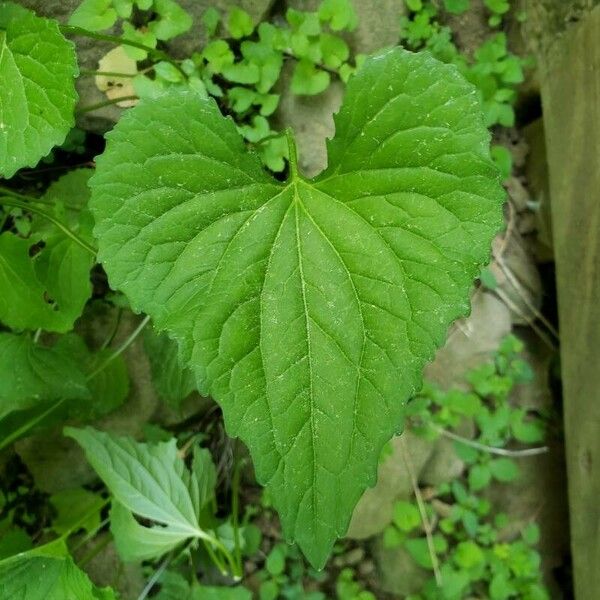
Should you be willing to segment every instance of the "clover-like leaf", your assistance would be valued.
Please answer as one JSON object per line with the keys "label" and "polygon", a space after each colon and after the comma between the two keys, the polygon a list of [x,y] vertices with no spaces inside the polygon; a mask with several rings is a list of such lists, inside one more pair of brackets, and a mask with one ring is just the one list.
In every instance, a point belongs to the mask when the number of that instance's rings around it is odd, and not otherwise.
{"label": "clover-like leaf", "polygon": [[56,21],[37,17],[31,12],[11,2],[0,2],[0,107],[0,176],[9,178],[19,169],[25,166],[33,166],[57,144],[61,144],[74,123],[74,109],[77,99],[74,83],[74,79],[78,72],[74,46],[61,35]]}
{"label": "clover-like leaf", "polygon": [[489,135],[484,126],[476,90],[453,68],[428,56],[395,49],[369,58],[348,84],[345,101],[336,119],[336,136],[328,145],[329,167],[313,181],[299,176],[292,147],[290,179],[282,184],[264,173],[257,157],[246,150],[233,122],[221,116],[215,103],[192,94],[170,95],[141,103],[125,115],[112,132],[91,183],[99,253],[113,286],[126,294],[135,310],[145,311],[180,344],[181,355],[195,373],[200,393],[212,395],[222,406],[228,432],[249,445],[259,481],[269,487],[288,539],[297,541],[313,565],[322,567],[336,538],[345,533],[353,508],[365,488],[374,483],[380,449],[402,426],[404,401],[420,386],[422,368],[443,341],[450,322],[467,312],[469,288],[489,254],[490,240],[501,224],[502,193],[496,168],[489,156]]}

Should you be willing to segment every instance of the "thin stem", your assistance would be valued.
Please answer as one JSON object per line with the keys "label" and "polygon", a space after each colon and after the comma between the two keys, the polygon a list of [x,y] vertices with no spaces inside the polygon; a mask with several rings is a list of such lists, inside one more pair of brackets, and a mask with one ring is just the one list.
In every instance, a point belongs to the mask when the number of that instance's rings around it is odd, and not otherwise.
{"label": "thin stem", "polygon": [[35,427],[40,422],[57,409],[67,400],[63,398],[57,401],[43,412],[37,415],[10,434],[0,442],[0,450],[5,448],[18,439],[19,439],[31,429]]}
{"label": "thin stem", "polygon": [[127,95],[103,101],[95,104],[83,107],[76,110],[76,114],[85,114],[102,108],[108,106],[120,103],[121,102],[133,100],[137,100],[140,98],[135,95]]}
{"label": "thin stem", "polygon": [[110,346],[114,339],[117,333],[121,320],[123,312],[123,308],[119,308],[117,314],[114,325],[111,331],[105,340],[102,344],[100,350],[104,350]]}
{"label": "thin stem", "polygon": [[237,461],[234,468],[232,480],[232,519],[234,538],[234,557],[240,573],[242,572],[241,546],[239,536],[239,496],[240,480],[242,461]]}
{"label": "thin stem", "polygon": [[150,317],[146,316],[122,344],[95,369],[86,377],[86,381],[90,380],[103,370],[129,347],[138,336],[148,323],[150,321]]}
{"label": "thin stem", "polygon": [[210,558],[217,568],[222,575],[227,575],[227,570],[224,564],[220,560],[212,548],[209,542],[203,540],[205,547]]}
{"label": "thin stem", "polygon": [[478,442],[461,436],[453,432],[444,429],[434,424],[430,424],[430,427],[440,434],[453,440],[463,444],[491,454],[515,458],[539,455],[546,453],[550,450],[547,446],[518,450],[512,450],[490,446]]}
{"label": "thin stem", "polygon": [[404,438],[401,436],[400,441],[402,448],[402,454],[415,496],[425,533],[435,579],[438,587],[442,587],[443,581],[439,566],[439,563],[433,540],[433,536],[432,527],[427,515],[425,504],[419,488],[417,479]]}
{"label": "thin stem", "polygon": [[178,69],[181,73],[185,75],[180,65],[165,52],[155,48],[117,36],[93,32],[86,29],[74,26],[64,25],[60,25],[61,31],[65,34],[77,35],[111,43],[118,45],[125,45],[140,49],[145,51],[149,54],[170,63]]}
{"label": "thin stem", "polygon": [[34,345],[35,344],[37,344],[41,335],[43,329],[39,328],[35,331],[33,338]]}
{"label": "thin stem", "polygon": [[[82,547],[92,538],[105,526],[110,522],[110,517],[108,517],[100,522],[98,526],[93,530],[85,535],[71,550],[71,552],[73,555]],[[106,499],[109,503],[111,499],[110,497]],[[67,533],[72,533],[73,529]]]}
{"label": "thin stem", "polygon": [[148,581],[146,585],[138,597],[138,600],[144,600],[148,595],[162,574],[166,569],[168,565],[174,556],[174,552],[171,552],[162,562],[158,568],[152,576]]}
{"label": "thin stem", "polygon": [[129,78],[133,78],[139,73],[126,73],[109,71],[89,70],[81,70],[80,73],[81,76],[99,76],[110,77]]}
{"label": "thin stem", "polygon": [[[24,202],[16,198],[10,198],[10,199],[2,197],[0,200],[0,204],[16,207],[38,214],[53,223],[68,237],[74,241],[84,249],[94,256],[96,256],[97,251],[89,244],[70,229],[63,223],[52,215],[46,212],[45,210]],[[36,201],[33,197],[30,201]]]}
{"label": "thin stem", "polygon": [[294,180],[298,179],[298,166],[297,151],[294,137],[292,129],[288,127],[285,131],[288,146],[288,150],[290,170],[290,178]]}

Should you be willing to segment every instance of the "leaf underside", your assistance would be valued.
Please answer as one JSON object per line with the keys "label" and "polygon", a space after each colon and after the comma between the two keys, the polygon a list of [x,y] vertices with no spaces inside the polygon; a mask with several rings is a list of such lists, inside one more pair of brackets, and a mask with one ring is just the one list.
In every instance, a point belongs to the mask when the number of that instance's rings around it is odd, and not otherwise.
{"label": "leaf underside", "polygon": [[215,103],[192,95],[169,95],[143,103],[128,112],[110,135],[91,182],[99,252],[113,287],[124,291],[135,310],[146,312],[179,343],[182,356],[195,372],[200,393],[212,395],[222,406],[228,431],[249,445],[259,481],[270,489],[288,539],[296,540],[313,565],[322,567],[336,538],[345,533],[354,506],[365,488],[374,483],[380,449],[401,428],[404,402],[420,385],[422,368],[443,341],[450,322],[468,312],[468,292],[481,265],[488,260],[490,241],[500,226],[503,194],[488,151],[489,141],[475,91],[452,66],[442,64],[428,55],[394,49],[370,58],[349,83],[343,107],[335,118],[336,136],[328,143],[329,167],[312,181],[293,174],[286,183],[276,182],[262,170],[258,157],[247,151],[232,121],[221,116]]}
{"label": "leaf underside", "polygon": [[19,169],[25,166],[33,166],[52,149],[54,145],[62,143],[74,123],[74,109],[78,97],[73,83],[78,71],[74,46],[62,36],[55,21],[38,17],[31,12],[12,2],[0,2],[0,97],[0,177],[9,178]]}

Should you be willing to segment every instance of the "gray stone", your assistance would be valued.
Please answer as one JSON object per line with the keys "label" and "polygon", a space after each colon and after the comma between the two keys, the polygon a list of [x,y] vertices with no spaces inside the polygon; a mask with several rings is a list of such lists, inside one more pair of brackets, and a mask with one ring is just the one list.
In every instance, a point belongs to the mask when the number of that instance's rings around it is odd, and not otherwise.
{"label": "gray stone", "polygon": [[[407,13],[404,0],[351,0],[358,18],[357,28],[352,33],[345,33],[343,37],[347,40],[355,53],[370,53],[379,49],[396,45],[399,39],[399,24],[401,16]],[[298,10],[313,11],[317,9],[322,0],[288,0],[287,5]]]}
{"label": "gray stone", "polygon": [[464,374],[474,367],[488,360],[497,349],[500,341],[511,332],[511,317],[509,309],[492,293],[479,288],[472,296],[472,306],[470,316],[455,323],[449,333],[446,343],[437,353],[433,362],[425,368],[425,378],[435,383],[444,389],[454,386],[460,386],[464,381]]}
{"label": "gray stone", "polygon": [[404,452],[404,446],[408,449],[410,459],[414,472],[418,475],[433,451],[432,443],[406,430],[402,435],[403,443],[400,436],[392,440],[392,454],[384,459],[379,465],[377,482],[375,486],[365,491],[354,511],[347,537],[355,539],[364,539],[380,533],[392,520],[394,503],[398,500],[410,498],[413,493],[413,487],[405,465]]}
{"label": "gray stone", "polygon": [[403,547],[389,549],[384,546],[382,537],[378,537],[373,545],[373,553],[377,566],[379,576],[378,581],[381,590],[400,598],[421,592],[426,581],[431,578],[431,574],[417,565],[413,559]]}
{"label": "gray stone", "polygon": [[316,96],[298,96],[291,93],[289,86],[291,74],[291,65],[286,65],[280,83],[282,94],[280,103],[276,116],[276,126],[282,128],[289,127],[293,129],[298,150],[300,171],[307,177],[313,177],[324,169],[327,163],[326,139],[332,137],[335,131],[333,119],[333,115],[340,107],[343,97],[344,88],[341,82],[334,80],[327,90]]}

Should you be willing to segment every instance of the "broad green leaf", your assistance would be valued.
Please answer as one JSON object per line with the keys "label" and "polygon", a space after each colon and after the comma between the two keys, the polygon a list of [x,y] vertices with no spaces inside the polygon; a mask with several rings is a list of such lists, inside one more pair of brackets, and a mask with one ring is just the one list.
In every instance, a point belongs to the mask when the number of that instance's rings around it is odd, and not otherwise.
{"label": "broad green leaf", "polygon": [[0,406],[0,419],[12,411],[21,410],[34,406],[42,401],[54,401],[61,398],[70,399],[85,399],[90,397],[84,376],[75,358],[59,345],[50,348],[34,343],[29,335],[19,335],[8,333],[0,333]]}
{"label": "broad green leaf", "polygon": [[95,587],[84,572],[78,568],[71,557],[67,555],[63,542],[59,544],[51,544],[11,557],[0,562],[0,599],[5,600],[117,600],[114,592],[109,588],[99,588]]}
{"label": "broad green leaf", "polygon": [[56,145],[62,143],[74,123],[74,109],[78,98],[74,85],[74,79],[78,73],[74,46],[61,35],[57,22],[37,17],[31,12],[12,2],[0,2],[0,106],[0,177],[9,178],[19,169],[26,166],[33,166]]}
{"label": "broad green leaf", "polygon": [[[64,434],[74,439],[82,446],[88,460],[114,497],[111,513],[111,527],[119,553],[125,561],[139,560],[159,556],[190,538],[212,539],[211,535],[202,529],[199,523],[199,517],[203,507],[213,495],[216,475],[207,450],[195,450],[191,473],[186,467],[178,452],[175,438],[165,443],[151,444],[139,443],[128,437],[119,437],[89,428],[79,429],[67,427]],[[138,523],[133,515],[154,521],[157,525],[147,526]]]}
{"label": "broad green leaf", "polygon": [[75,321],[80,315],[86,302],[91,294],[91,284],[89,280],[89,272],[94,260],[91,255],[72,240],[57,232],[46,238],[45,244],[39,252],[31,252],[35,245],[34,241],[21,238],[9,232],[5,232],[0,235],[0,288],[3,292],[0,298],[0,321],[6,325],[15,329],[35,329],[39,328],[50,331],[63,332],[71,330]]}
{"label": "broad green leaf", "polygon": [[[229,434],[241,437],[252,453],[259,481],[268,487],[289,540],[296,540],[314,565],[323,566],[335,539],[345,533],[354,506],[365,488],[374,483],[380,449],[401,427],[404,403],[420,386],[422,368],[443,341],[450,322],[468,311],[469,289],[489,254],[490,241],[501,224],[503,194],[496,169],[489,156],[489,134],[483,124],[476,90],[455,69],[428,56],[395,49],[370,58],[349,82],[344,104],[336,118],[336,137],[328,143],[329,169],[312,181],[297,174],[295,156],[291,156],[291,177],[282,184],[263,171],[257,156],[248,152],[232,121],[221,116],[215,103],[190,94],[167,95],[131,108],[112,131],[90,184],[100,255],[113,287],[126,293],[134,310],[149,313],[157,327],[178,341],[182,356],[194,371],[201,394],[213,396],[222,406]],[[148,135],[147,122],[154,123],[153,135]]]}
{"label": "broad green leaf", "polygon": [[196,389],[196,383],[192,371],[179,359],[179,352],[177,344],[164,333],[160,334],[153,332],[150,328],[146,328],[144,335],[144,346],[150,362],[153,383],[161,398],[174,408],[178,408],[181,402],[192,392]]}

